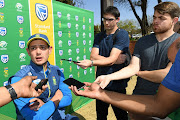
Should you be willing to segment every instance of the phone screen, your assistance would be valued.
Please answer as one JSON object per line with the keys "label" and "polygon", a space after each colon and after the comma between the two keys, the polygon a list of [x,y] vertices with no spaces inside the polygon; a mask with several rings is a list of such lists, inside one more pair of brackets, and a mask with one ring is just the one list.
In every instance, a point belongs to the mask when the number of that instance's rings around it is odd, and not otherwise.
{"label": "phone screen", "polygon": [[63,82],[69,86],[74,85],[72,86],[76,86],[78,90],[79,90],[85,86],[85,84],[73,78],[69,78],[63,81]]}

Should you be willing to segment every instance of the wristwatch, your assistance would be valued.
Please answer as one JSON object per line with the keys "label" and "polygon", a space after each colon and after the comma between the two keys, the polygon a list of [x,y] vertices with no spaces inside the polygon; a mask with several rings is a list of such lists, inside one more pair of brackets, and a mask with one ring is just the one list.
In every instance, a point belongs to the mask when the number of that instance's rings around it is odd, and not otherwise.
{"label": "wristwatch", "polygon": [[9,92],[11,96],[12,100],[17,99],[17,95],[14,89],[11,85],[6,85],[8,86],[5,86]]}

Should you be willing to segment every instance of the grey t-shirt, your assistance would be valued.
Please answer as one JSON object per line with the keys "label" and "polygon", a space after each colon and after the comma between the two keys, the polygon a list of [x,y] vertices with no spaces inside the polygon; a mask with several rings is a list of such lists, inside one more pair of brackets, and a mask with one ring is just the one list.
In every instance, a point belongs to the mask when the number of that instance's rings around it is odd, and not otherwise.
{"label": "grey t-shirt", "polygon": [[[143,37],[137,41],[134,51],[133,56],[140,58],[141,62],[141,66],[140,70],[143,71],[147,70],[149,71],[161,69],[167,68],[166,67],[170,61],[169,60],[167,56],[167,52],[170,45],[179,37],[180,37],[180,34],[176,33],[175,33],[171,36],[165,40],[161,42],[158,42],[154,33]],[[136,86],[133,92],[133,94],[146,95],[152,95],[156,94],[156,92],[159,86],[159,83],[154,83],[139,77],[138,76]]]}

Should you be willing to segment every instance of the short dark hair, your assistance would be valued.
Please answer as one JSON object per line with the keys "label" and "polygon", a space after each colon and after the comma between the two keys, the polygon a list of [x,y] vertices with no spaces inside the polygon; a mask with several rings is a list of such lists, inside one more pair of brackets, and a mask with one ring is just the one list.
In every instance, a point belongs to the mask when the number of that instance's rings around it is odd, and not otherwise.
{"label": "short dark hair", "polygon": [[104,10],[103,15],[110,14],[111,14],[117,19],[119,16],[120,18],[120,13],[118,9],[116,7],[112,6],[109,6]]}
{"label": "short dark hair", "polygon": [[172,2],[162,2],[160,3],[154,7],[154,10],[161,14],[163,14],[168,13],[171,17],[172,18],[178,17],[179,19],[180,13],[180,9],[178,5],[176,3]]}

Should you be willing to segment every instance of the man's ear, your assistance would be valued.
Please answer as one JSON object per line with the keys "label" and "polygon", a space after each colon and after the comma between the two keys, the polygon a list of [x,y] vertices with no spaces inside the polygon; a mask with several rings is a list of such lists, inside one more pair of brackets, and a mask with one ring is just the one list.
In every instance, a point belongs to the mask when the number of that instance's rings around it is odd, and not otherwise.
{"label": "man's ear", "polygon": [[117,23],[120,21],[120,17],[119,16],[116,20],[116,24]]}
{"label": "man's ear", "polygon": [[52,46],[50,46],[49,49],[49,54],[51,54],[52,50]]}
{"label": "man's ear", "polygon": [[30,52],[28,48],[26,48],[26,50],[29,56],[30,56]]}
{"label": "man's ear", "polygon": [[177,17],[176,17],[172,19],[174,20],[173,21],[174,25],[177,23],[179,18]]}

